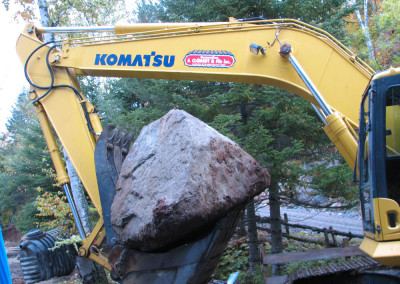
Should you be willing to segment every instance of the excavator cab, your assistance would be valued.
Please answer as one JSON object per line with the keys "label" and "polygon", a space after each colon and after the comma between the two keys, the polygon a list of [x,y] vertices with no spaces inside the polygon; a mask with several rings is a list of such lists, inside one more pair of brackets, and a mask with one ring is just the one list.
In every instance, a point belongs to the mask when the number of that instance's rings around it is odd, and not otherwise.
{"label": "excavator cab", "polygon": [[359,172],[360,176],[359,183],[360,197],[364,231],[367,238],[362,243],[361,248],[384,264],[391,265],[399,265],[399,254],[393,255],[393,249],[399,246],[400,232],[400,209],[399,205],[400,199],[400,109],[400,76],[399,69],[392,69],[375,75],[370,86],[364,94],[360,112],[359,145]]}

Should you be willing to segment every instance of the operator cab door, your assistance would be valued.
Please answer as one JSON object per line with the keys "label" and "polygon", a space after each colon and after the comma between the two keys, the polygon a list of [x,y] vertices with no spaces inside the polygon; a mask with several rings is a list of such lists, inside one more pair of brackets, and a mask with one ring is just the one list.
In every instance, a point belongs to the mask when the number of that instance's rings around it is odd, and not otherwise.
{"label": "operator cab door", "polygon": [[395,76],[385,77],[374,80],[370,89],[363,100],[360,113],[359,148],[360,192],[361,207],[363,218],[364,231],[368,237],[378,240],[389,240],[400,239],[400,209],[398,205],[400,202],[400,74]]}

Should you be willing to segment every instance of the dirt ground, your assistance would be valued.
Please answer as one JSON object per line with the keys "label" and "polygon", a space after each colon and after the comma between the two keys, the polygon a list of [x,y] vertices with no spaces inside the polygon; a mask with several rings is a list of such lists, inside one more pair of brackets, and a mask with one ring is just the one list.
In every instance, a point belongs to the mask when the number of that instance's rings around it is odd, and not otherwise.
{"label": "dirt ground", "polygon": [[25,283],[23,279],[22,272],[19,260],[18,253],[18,248],[17,250],[18,243],[16,242],[5,241],[5,244],[8,261],[9,266],[11,275],[12,281],[13,284],[18,284]]}

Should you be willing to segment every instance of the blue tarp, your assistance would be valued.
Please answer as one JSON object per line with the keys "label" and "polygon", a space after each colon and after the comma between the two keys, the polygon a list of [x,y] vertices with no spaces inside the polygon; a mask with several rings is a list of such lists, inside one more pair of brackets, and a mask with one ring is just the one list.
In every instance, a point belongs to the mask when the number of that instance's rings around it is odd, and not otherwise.
{"label": "blue tarp", "polygon": [[0,283],[3,284],[12,284],[11,279],[9,267],[3,238],[2,234],[1,225],[0,226]]}

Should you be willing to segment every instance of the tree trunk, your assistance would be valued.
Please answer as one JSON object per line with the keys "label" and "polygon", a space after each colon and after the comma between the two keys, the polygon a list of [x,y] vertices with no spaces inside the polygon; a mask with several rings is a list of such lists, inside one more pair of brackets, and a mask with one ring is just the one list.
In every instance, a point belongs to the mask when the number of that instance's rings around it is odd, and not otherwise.
{"label": "tree trunk", "polygon": [[240,218],[238,222],[237,229],[237,233],[239,237],[243,237],[247,235],[246,224],[245,210],[241,210],[243,211],[240,214]]}
{"label": "tree trunk", "polygon": [[[283,251],[282,236],[280,209],[279,191],[279,187],[277,183],[272,180],[269,189],[269,204],[270,208],[271,230],[271,251],[274,255],[276,253],[280,253]],[[279,265],[272,265],[272,275],[278,275],[280,269]]]}
{"label": "tree trunk", "polygon": [[248,232],[249,244],[249,254],[250,274],[254,274],[256,267],[259,263],[260,255],[258,244],[258,237],[256,220],[255,209],[254,201],[253,201],[246,205],[247,217]]}
{"label": "tree trunk", "polygon": [[[49,27],[51,26],[50,17],[48,13],[48,5],[47,0],[38,0],[38,4],[41,22],[41,25],[44,27]],[[44,42],[54,41],[55,38],[53,33],[44,33]]]}
{"label": "tree trunk", "polygon": [[[363,33],[366,43],[368,49],[368,53],[370,61],[375,61],[375,57],[373,47],[372,41],[370,36],[369,27],[368,5],[368,0],[363,0],[364,18],[364,20],[362,19],[360,10],[358,9],[355,10],[356,16]],[[350,0],[348,1],[350,5],[356,5],[357,1],[356,3],[354,0]]]}
{"label": "tree trunk", "polygon": [[[252,276],[255,271],[256,267],[259,263],[260,253],[258,245],[258,237],[256,220],[255,209],[255,204],[253,200],[252,202],[248,203],[246,207],[247,217],[248,236],[249,242],[249,258],[250,272]],[[248,123],[248,117],[249,115],[247,111],[247,102],[240,102],[240,111],[242,123],[245,125]]]}

